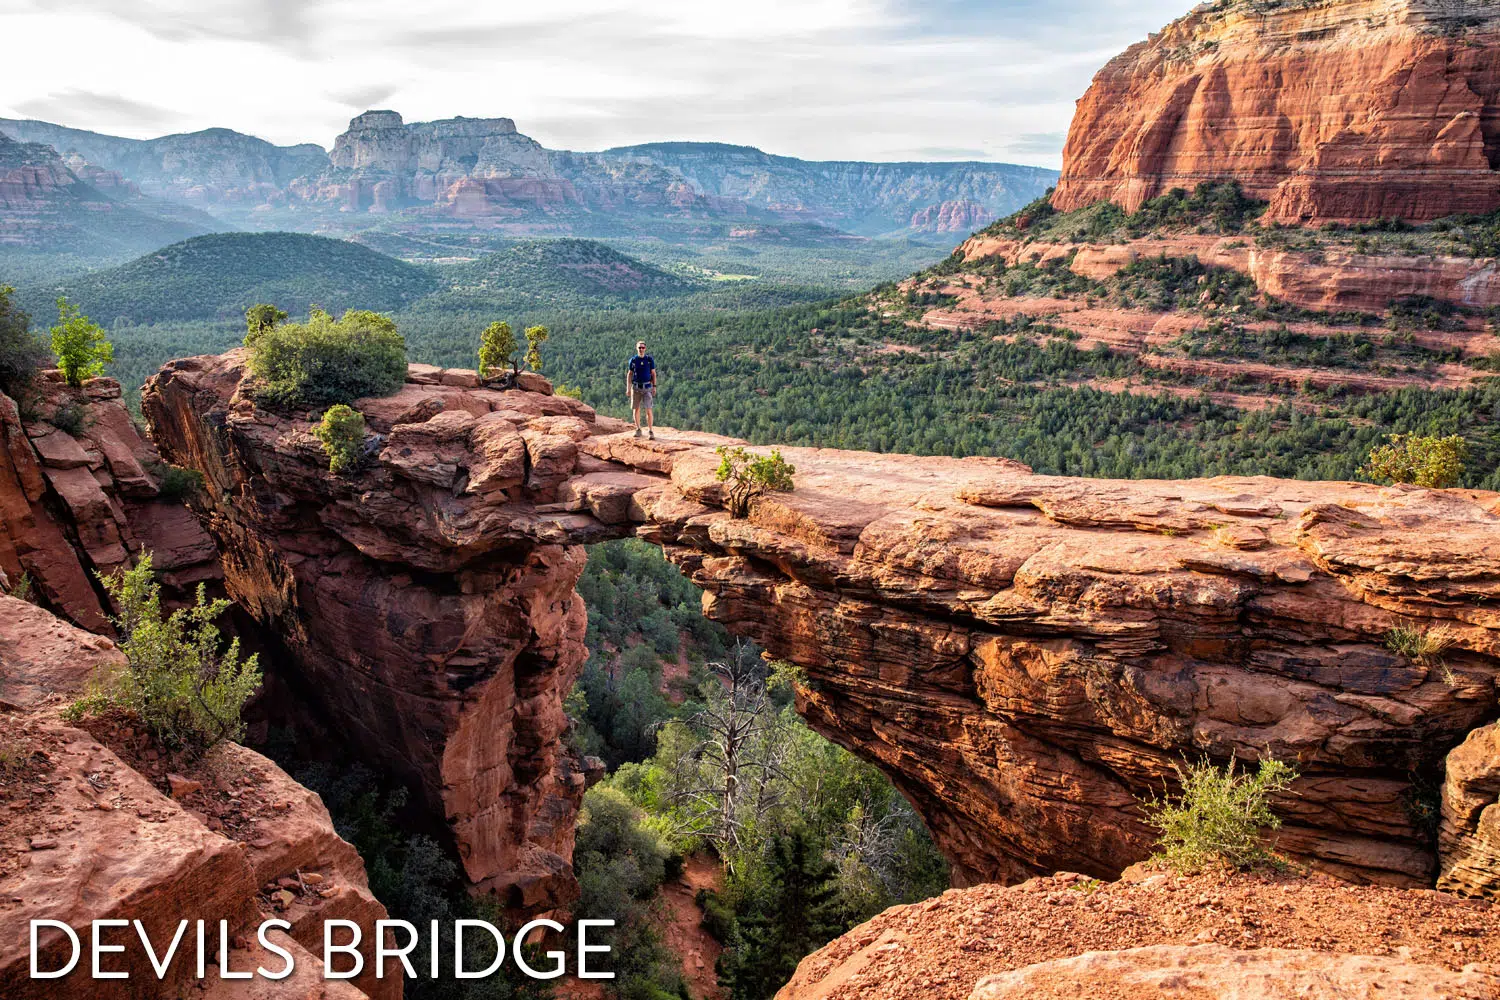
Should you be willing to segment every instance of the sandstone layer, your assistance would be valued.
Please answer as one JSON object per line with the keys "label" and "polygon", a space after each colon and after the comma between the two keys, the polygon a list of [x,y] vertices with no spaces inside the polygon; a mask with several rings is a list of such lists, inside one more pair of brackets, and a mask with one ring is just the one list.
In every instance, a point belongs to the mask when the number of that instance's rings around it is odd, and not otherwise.
{"label": "sandstone layer", "polygon": [[[230,924],[230,969],[280,968],[281,960],[245,945],[262,921],[276,916],[292,925],[277,941],[295,956],[300,973],[284,982],[225,983],[210,971],[208,996],[227,999],[251,989],[266,1000],[321,996],[397,1000],[403,991],[400,978],[363,976],[349,984],[323,983],[319,974],[324,919],[351,919],[361,926],[367,960],[373,959],[375,921],[386,918],[385,908],[370,894],[362,861],[352,846],[338,837],[320,799],[259,754],[236,744],[220,744],[184,775],[168,775],[161,752],[115,724],[83,730],[60,720],[59,712],[96,671],[122,669],[124,658],[108,639],[75,628],[32,604],[0,595],[0,892],[0,995],[17,1000],[106,1000],[177,994],[194,983],[195,940],[189,930],[178,957],[159,981],[140,947],[101,957],[104,970],[128,972],[129,980],[95,980],[90,976],[89,929],[94,920],[139,919],[163,955],[181,920],[209,922],[209,956],[218,955],[218,920]],[[31,980],[28,928],[32,919],[60,920],[77,930],[85,948],[76,971],[63,979]],[[40,969],[64,967],[71,949],[61,931],[45,929],[38,939]],[[131,940],[134,930],[120,929],[111,944]]]}
{"label": "sandstone layer", "polygon": [[1439,836],[1442,864],[1438,882],[1438,888],[1470,895],[1500,898],[1500,722],[1471,732],[1464,743],[1449,754],[1442,794]]}
{"label": "sandstone layer", "polygon": [[25,400],[25,418],[16,401],[0,393],[0,574],[7,590],[26,578],[38,600],[72,622],[92,631],[109,631],[107,600],[98,579],[134,562],[144,551],[150,553],[171,598],[188,600],[198,583],[216,583],[220,576],[216,546],[180,501],[162,496],[160,478],[164,468],[154,448],[141,437],[122,401],[120,385],[114,379],[96,378],[75,389],[62,382],[58,372],[42,372]]}
{"label": "sandstone layer", "polygon": [[1377,1000],[1489,1000],[1500,993],[1500,933],[1494,904],[1411,890],[1342,887],[1320,878],[1203,875],[1187,877],[1135,868],[1117,883],[1101,884],[1069,872],[1012,887],[984,886],[950,892],[920,904],[893,907],[805,958],[776,1000],[1060,1000],[1084,996],[1108,1000]]}
{"label": "sandstone layer", "polygon": [[1054,243],[975,235],[956,249],[966,262],[998,257],[1010,266],[1023,262],[1043,264],[1062,259],[1075,274],[1102,281],[1134,262],[1165,256],[1176,259],[1195,258],[1207,266],[1227,268],[1250,277],[1262,293],[1301,308],[1324,312],[1356,311],[1383,316],[1394,302],[1407,297],[1431,298],[1478,310],[1500,305],[1500,263],[1493,258],[1477,258],[1362,254],[1336,251],[1313,253],[1259,248],[1243,237],[1183,235],[1134,241],[1124,244]]}
{"label": "sandstone layer", "polygon": [[1113,59],[1096,74],[1072,121],[1054,206],[1064,211],[1108,199],[1132,211],[1148,198],[1205,181],[1235,179],[1251,195],[1271,202],[1267,219],[1287,222],[1352,221],[1391,217],[1424,221],[1451,214],[1488,212],[1500,205],[1500,22],[1493,5],[1469,0],[1222,0],[1205,4]]}
{"label": "sandstone layer", "polygon": [[[1170,787],[1182,759],[1254,760],[1268,753],[1295,762],[1303,777],[1282,801],[1278,850],[1350,881],[1432,886],[1440,866],[1429,817],[1448,753],[1500,711],[1500,494],[1242,478],[1176,482],[1082,480],[1040,476],[1006,459],[940,459],[789,448],[797,489],[759,500],[746,520],[723,511],[714,436],[660,430],[656,442],[636,439],[579,403],[537,391],[479,389],[472,373],[415,366],[399,395],[359,403],[371,425],[370,462],[351,478],[330,477],[305,415],[263,413],[241,391],[243,357],[235,353],[173,362],[148,387],[144,404],[163,454],[209,478],[205,520],[223,547],[228,589],[282,639],[312,693],[380,760],[409,777],[447,822],[474,884],[500,889],[546,884],[525,902],[559,899],[581,777],[561,743],[561,699],[581,658],[582,611],[571,591],[584,543],[634,533],[656,542],[707,591],[707,612],[807,671],[797,705],[815,728],[881,766],[916,805],[962,881],[1015,881],[1058,868],[1109,878],[1152,850],[1138,798]],[[1441,662],[1413,662],[1385,647],[1387,632],[1399,625],[1442,632],[1452,642]],[[1451,843],[1470,843],[1471,823],[1455,811]]]}
{"label": "sandstone layer", "polygon": [[583,530],[534,511],[537,501],[549,501],[578,462],[577,442],[595,431],[593,411],[535,379],[536,391],[479,389],[475,375],[414,366],[409,384],[396,396],[358,404],[377,436],[378,458],[356,477],[332,477],[321,445],[309,434],[310,414],[283,418],[257,409],[236,391],[244,373],[240,354],[175,362],[147,385],[142,404],[163,455],[204,473],[203,522],[220,544],[227,591],[279,646],[269,661],[287,685],[373,766],[410,785],[427,814],[440,820],[471,884],[498,894],[514,911],[551,911],[576,896],[571,866],[574,820],[587,781],[597,765],[579,758],[561,742],[568,724],[562,703],[585,659],[586,609],[573,588],[584,567]]}

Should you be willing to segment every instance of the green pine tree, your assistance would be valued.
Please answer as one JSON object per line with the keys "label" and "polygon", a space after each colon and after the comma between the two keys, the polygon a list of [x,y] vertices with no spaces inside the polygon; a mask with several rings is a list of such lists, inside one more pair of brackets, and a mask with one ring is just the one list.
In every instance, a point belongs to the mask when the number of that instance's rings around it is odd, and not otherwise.
{"label": "green pine tree", "polygon": [[735,946],[723,955],[720,965],[721,982],[728,987],[734,1000],[767,1000],[789,981],[801,958],[828,942],[844,928],[837,900],[836,868],[823,857],[812,837],[801,828],[772,840],[768,862],[768,895],[749,913],[740,918]]}

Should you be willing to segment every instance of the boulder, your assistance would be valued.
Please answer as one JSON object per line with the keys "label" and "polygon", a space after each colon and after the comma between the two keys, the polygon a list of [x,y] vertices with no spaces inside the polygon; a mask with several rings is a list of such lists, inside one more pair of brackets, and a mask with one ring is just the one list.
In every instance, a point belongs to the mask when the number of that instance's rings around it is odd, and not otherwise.
{"label": "boulder", "polygon": [[1464,895],[1500,899],[1500,722],[1470,732],[1466,740],[1447,755],[1445,780],[1442,788],[1439,836],[1439,889]]}

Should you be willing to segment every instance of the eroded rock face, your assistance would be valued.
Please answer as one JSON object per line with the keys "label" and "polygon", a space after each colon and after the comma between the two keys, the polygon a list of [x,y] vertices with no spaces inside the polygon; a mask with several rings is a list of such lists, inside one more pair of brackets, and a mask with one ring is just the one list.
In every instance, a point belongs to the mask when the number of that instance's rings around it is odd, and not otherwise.
{"label": "eroded rock face", "polygon": [[[1439,863],[1418,799],[1453,748],[1496,716],[1500,650],[1500,494],[1242,478],[1173,482],[1084,480],[1039,476],[1006,459],[945,459],[784,448],[797,470],[795,492],[760,499],[744,521],[723,511],[715,436],[659,429],[657,441],[636,439],[571,399],[470,387],[473,375],[418,367],[398,395],[359,404],[377,433],[371,464],[349,480],[328,476],[308,418],[263,414],[238,394],[243,360],[236,354],[173,363],[147,388],[145,407],[164,453],[211,479],[208,524],[223,546],[230,592],[282,636],[331,713],[422,788],[449,823],[475,884],[516,886],[565,857],[581,781],[561,745],[561,698],[581,660],[582,615],[571,590],[583,557],[572,545],[635,533],[656,542],[707,591],[707,612],[807,671],[797,705],[815,728],[882,767],[917,806],[962,882],[1021,879],[1058,868],[1109,878],[1152,850],[1138,798],[1170,784],[1182,759],[1255,760],[1268,752],[1296,763],[1303,775],[1284,801],[1277,849],[1350,881],[1431,886]],[[1401,622],[1452,634],[1445,669],[1413,663],[1385,648],[1385,634]]]}
{"label": "eroded rock face", "polygon": [[[309,997],[320,981],[323,920],[351,919],[362,927],[367,962],[372,961],[375,923],[388,915],[370,893],[361,857],[336,832],[320,799],[259,754],[236,744],[219,744],[201,763],[202,780],[172,782],[137,768],[94,736],[61,720],[60,711],[97,671],[123,668],[124,658],[109,639],[83,631],[26,602],[0,595],[0,731],[9,757],[0,777],[0,995],[18,1000],[173,995],[193,982],[195,943],[190,930],[158,993],[156,975],[139,947],[103,967],[131,974],[128,982],[91,979],[87,950],[76,972],[60,980],[31,980],[28,923],[34,919],[61,920],[77,930],[87,949],[91,922],[110,919],[140,920],[163,955],[180,920],[204,920],[214,936],[207,950],[216,955],[218,920],[228,920],[233,942],[274,916],[292,923],[280,940],[302,968],[294,979],[257,984],[265,1000]],[[364,975],[329,995],[399,1000],[401,978]],[[66,963],[70,945],[61,931],[47,930],[39,938],[40,968],[57,969]],[[280,967],[280,960],[235,946],[229,968]],[[211,988],[227,998],[233,991],[210,972]],[[281,879],[293,889],[277,897]]]}
{"label": "eroded rock face", "polygon": [[1500,200],[1500,21],[1492,4],[1461,0],[1308,0],[1271,4],[1250,0],[1207,3],[1113,59],[1096,76],[1073,118],[1054,206],[1064,211],[1108,199],[1132,211],[1144,201],[1177,187],[1192,189],[1198,182],[1233,178],[1248,193],[1271,202],[1267,219],[1287,222],[1348,221],[1392,217],[1423,221],[1455,213],[1492,211]]}
{"label": "eroded rock face", "polygon": [[158,475],[162,467],[155,449],[141,437],[124,406],[118,381],[96,378],[77,389],[66,386],[57,372],[42,372],[35,384],[24,421],[16,402],[0,393],[0,571],[13,587],[25,574],[40,600],[72,622],[92,631],[108,631],[106,599],[96,579],[130,565],[144,552],[150,552],[171,600],[187,600],[198,583],[218,581],[220,574],[215,544],[178,499],[162,497]]}
{"label": "eroded rock face", "polygon": [[206,474],[205,522],[223,549],[227,591],[284,647],[275,661],[295,666],[285,679],[375,765],[410,783],[431,816],[443,818],[470,882],[528,913],[552,909],[577,895],[570,864],[575,814],[592,767],[561,742],[568,723],[562,703],[585,659],[586,610],[574,587],[586,560],[579,541],[608,534],[571,514],[538,513],[579,459],[575,440],[595,427],[593,410],[571,399],[540,392],[483,390],[473,374],[416,367],[398,395],[356,404],[380,439],[369,464],[351,478],[333,477],[308,419],[272,416],[236,394],[243,371],[239,355],[175,362],[149,384],[142,403],[163,453]]}
{"label": "eroded rock face", "polygon": [[1190,996],[1204,1000],[1298,1000],[1311,996],[1358,996],[1380,982],[1380,996],[1392,1000],[1437,1000],[1443,998],[1482,1000],[1500,986],[1500,981],[1473,968],[1456,972],[1377,956],[1343,955],[1307,949],[1240,949],[1218,945],[1174,945],[1091,953],[1037,964],[979,980],[969,1000],[1069,1000],[1082,994],[1151,997]]}
{"label": "eroded rock face", "polygon": [[1441,868],[1438,880],[1438,888],[1466,895],[1500,898],[1500,722],[1471,732],[1465,741],[1448,755],[1442,797],[1439,837]]}
{"label": "eroded rock face", "polygon": [[1012,265],[1025,261],[1041,264],[1062,258],[1072,272],[1096,280],[1107,280],[1129,264],[1161,257],[1198,260],[1207,266],[1228,268],[1252,278],[1259,290],[1278,300],[1312,310],[1331,312],[1350,310],[1384,315],[1392,301],[1408,296],[1429,297],[1480,310],[1500,304],[1500,268],[1494,258],[1468,258],[1439,256],[1378,256],[1332,251],[1316,253],[1259,248],[1239,237],[1180,235],[1111,245],[1029,242],[1000,237],[972,236],[957,249],[966,261],[997,257]]}

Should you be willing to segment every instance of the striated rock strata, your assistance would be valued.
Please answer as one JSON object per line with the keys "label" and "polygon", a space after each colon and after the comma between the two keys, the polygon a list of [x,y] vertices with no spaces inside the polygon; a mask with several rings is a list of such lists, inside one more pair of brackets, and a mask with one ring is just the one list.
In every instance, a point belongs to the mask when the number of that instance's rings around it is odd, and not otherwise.
{"label": "striated rock strata", "polygon": [[1495,723],[1471,733],[1464,743],[1448,755],[1442,795],[1439,840],[1442,865],[1437,884],[1442,889],[1467,895],[1500,898],[1500,723]]}
{"label": "striated rock strata", "polygon": [[[746,521],[722,511],[714,436],[665,431],[640,441],[579,403],[540,392],[481,390],[471,373],[415,366],[399,395],[360,402],[373,431],[370,465],[350,479],[328,476],[308,417],[264,414],[239,393],[244,361],[234,354],[173,362],[148,386],[144,405],[163,453],[209,477],[208,526],[222,544],[228,589],[282,637],[319,698],[376,754],[408,775],[447,819],[472,881],[543,904],[564,877],[572,814],[584,781],[561,744],[561,699],[581,658],[582,610],[571,590],[585,542],[634,533],[659,543],[707,592],[708,613],[807,670],[797,705],[814,727],[881,766],[917,806],[963,881],[1016,880],[1057,868],[1110,877],[1151,850],[1137,797],[1169,786],[1182,758],[1255,759],[1268,752],[1297,763],[1303,776],[1284,802],[1278,849],[1351,881],[1431,886],[1439,868],[1423,789],[1440,783],[1446,754],[1497,715],[1500,637],[1500,494],[1242,478],[1176,482],[1081,480],[1040,476],[1006,459],[942,459],[786,448],[798,471],[796,491],[760,500]],[[1385,633],[1402,622],[1451,637],[1444,665],[1414,663],[1385,648]]]}
{"label": "striated rock strata", "polygon": [[1065,211],[1108,199],[1132,211],[1148,198],[1205,181],[1235,178],[1251,195],[1271,201],[1267,219],[1286,222],[1350,221],[1392,217],[1420,220],[1500,208],[1500,21],[1493,4],[1464,0],[1222,0],[1205,4],[1113,59],[1096,76],[1073,118],[1054,206]]}
{"label": "striated rock strata", "polygon": [[[229,969],[279,968],[281,960],[247,946],[261,922],[275,916],[292,924],[288,932],[272,932],[273,940],[294,955],[299,973],[285,982],[227,983],[210,971],[206,996],[227,1000],[253,988],[263,1000],[322,998],[399,1000],[402,980],[365,975],[349,983],[322,982],[320,960],[324,919],[348,919],[359,923],[372,962],[375,922],[388,916],[369,890],[362,861],[353,847],[338,837],[322,801],[260,755],[242,746],[223,743],[197,764],[187,781],[174,783],[161,772],[155,747],[140,759],[130,756],[140,740],[112,726],[87,732],[62,721],[58,713],[96,670],[122,669],[124,658],[109,640],[83,631],[30,604],[0,595],[0,798],[0,995],[17,1000],[84,1000],[177,995],[195,985],[192,930],[160,984],[141,948],[101,957],[104,970],[128,972],[129,981],[94,980],[89,974],[89,929],[93,920],[139,919],[163,954],[180,920],[209,922],[211,956],[217,955],[218,920],[231,927]],[[31,980],[28,928],[32,919],[61,920],[79,931],[85,949],[76,972],[60,980]],[[53,970],[67,963],[69,943],[60,931],[44,930],[39,939],[39,966]]]}
{"label": "striated rock strata", "polygon": [[161,462],[154,448],[141,437],[121,399],[121,388],[115,379],[97,378],[76,389],[67,386],[56,371],[42,372],[27,397],[25,418],[16,401],[0,393],[0,575],[8,589],[27,577],[38,600],[72,622],[93,631],[108,631],[106,600],[96,575],[113,573],[149,550],[171,598],[188,598],[199,582],[216,582],[221,575],[214,543],[180,501],[161,496]]}
{"label": "striated rock strata", "polygon": [[1438,299],[1473,309],[1487,309],[1500,304],[1500,267],[1495,258],[1379,255],[1332,251],[1314,253],[1260,248],[1239,237],[1183,235],[1134,241],[1124,244],[1052,243],[975,235],[956,248],[966,262],[998,257],[1010,267],[1023,262],[1042,264],[1062,259],[1073,273],[1103,281],[1134,262],[1156,258],[1197,259],[1205,265],[1230,269],[1252,278],[1258,290],[1275,299],[1310,310],[1326,312],[1355,311],[1384,316],[1393,302],[1409,296]]}

